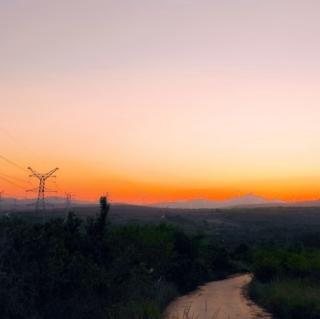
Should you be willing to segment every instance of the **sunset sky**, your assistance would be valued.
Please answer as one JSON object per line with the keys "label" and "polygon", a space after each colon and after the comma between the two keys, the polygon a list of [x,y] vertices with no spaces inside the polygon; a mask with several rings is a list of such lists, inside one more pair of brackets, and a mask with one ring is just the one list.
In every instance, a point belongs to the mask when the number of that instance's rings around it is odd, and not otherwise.
{"label": "sunset sky", "polygon": [[29,180],[26,167],[30,166],[43,173],[59,166],[56,183],[51,183],[50,187],[59,191],[59,196],[71,191],[77,198],[93,200],[107,191],[113,201],[144,203],[194,198],[222,199],[252,193],[272,199],[295,200],[320,198],[320,0],[219,0],[85,0],[0,0],[0,187],[7,195],[30,196],[24,190],[37,185],[35,180]]}

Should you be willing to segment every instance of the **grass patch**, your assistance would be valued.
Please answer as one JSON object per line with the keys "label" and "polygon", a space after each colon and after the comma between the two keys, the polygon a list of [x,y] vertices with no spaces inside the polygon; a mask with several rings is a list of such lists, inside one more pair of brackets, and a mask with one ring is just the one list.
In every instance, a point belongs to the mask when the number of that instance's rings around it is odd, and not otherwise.
{"label": "grass patch", "polygon": [[320,319],[320,283],[313,283],[308,280],[290,279],[283,279],[281,280],[277,280],[267,283],[262,283],[258,281],[254,281],[251,286],[250,293],[252,298],[279,318],[284,319],[300,319],[304,318],[313,319]]}
{"label": "grass patch", "polygon": [[254,254],[252,264],[253,271],[255,275],[255,279],[250,286],[249,292],[252,299],[272,313],[278,318],[283,319],[320,319],[320,288],[319,271],[320,251],[316,249],[304,249],[300,247],[299,249],[271,248],[260,249]]}

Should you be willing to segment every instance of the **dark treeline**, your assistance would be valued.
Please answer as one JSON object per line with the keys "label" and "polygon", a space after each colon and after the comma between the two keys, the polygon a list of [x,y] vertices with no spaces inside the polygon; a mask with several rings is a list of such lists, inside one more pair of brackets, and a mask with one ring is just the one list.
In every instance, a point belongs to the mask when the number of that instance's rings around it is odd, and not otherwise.
{"label": "dark treeline", "polygon": [[[89,218],[85,221],[78,218],[73,214],[69,214],[66,220],[55,219],[43,224],[30,222],[12,218],[3,218],[0,223],[0,307],[1,319],[58,319],[140,318],[159,318],[166,304],[179,294],[194,288],[202,282],[219,278],[235,271],[236,263],[231,257],[231,253],[210,237],[199,234],[187,235],[176,227],[164,224],[140,226],[136,225],[114,226],[107,223],[107,217],[109,206],[105,198],[101,198],[101,213],[94,218]],[[245,253],[246,249],[239,247],[237,255]]]}

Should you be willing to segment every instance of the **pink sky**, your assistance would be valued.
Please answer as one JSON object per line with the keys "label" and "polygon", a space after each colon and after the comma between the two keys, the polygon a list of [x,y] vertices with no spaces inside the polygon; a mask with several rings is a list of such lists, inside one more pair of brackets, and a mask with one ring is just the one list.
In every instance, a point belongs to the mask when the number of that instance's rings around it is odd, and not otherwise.
{"label": "pink sky", "polygon": [[[31,166],[41,171],[47,171],[59,165],[59,191],[75,192],[80,198],[94,198],[103,192],[109,191],[114,200],[140,202],[200,197],[223,198],[250,192],[270,198],[293,199],[317,198],[320,191],[320,23],[319,17],[320,1],[191,1],[187,0],[157,1],[29,1],[0,1],[0,137],[0,153],[23,166]],[[28,174],[0,160],[0,173],[24,180]],[[25,195],[23,190],[0,179],[0,187],[11,194]]]}

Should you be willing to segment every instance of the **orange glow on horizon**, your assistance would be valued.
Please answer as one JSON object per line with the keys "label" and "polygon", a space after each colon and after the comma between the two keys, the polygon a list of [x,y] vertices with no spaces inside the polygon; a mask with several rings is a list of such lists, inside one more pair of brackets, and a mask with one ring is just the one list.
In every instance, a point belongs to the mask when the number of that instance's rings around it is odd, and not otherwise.
{"label": "orange glow on horizon", "polygon": [[[225,199],[250,193],[268,198],[292,201],[320,198],[320,59],[320,44],[314,40],[320,38],[319,2],[289,1],[233,1],[232,6],[221,1],[139,1],[133,5],[130,1],[59,1],[30,1],[0,1],[1,40],[0,79],[0,153],[23,168],[30,166],[43,173],[59,166],[57,182],[50,181],[48,187],[57,189],[59,197],[70,191],[79,199],[95,200],[102,194],[108,191],[113,202],[148,203],[198,198]],[[0,189],[5,191],[7,196],[31,197],[25,190],[36,186],[36,180],[29,180],[28,172],[0,159]]]}
{"label": "orange glow on horizon", "polygon": [[[115,176],[83,175],[74,175],[66,176],[62,168],[57,174],[57,181],[53,180],[48,180],[48,188],[57,190],[57,194],[46,194],[49,196],[64,196],[64,191],[71,191],[75,195],[75,199],[81,200],[96,201],[101,194],[108,193],[109,197],[112,202],[117,202],[137,204],[151,204],[161,202],[168,202],[182,200],[195,199],[222,200],[245,195],[252,194],[263,197],[270,200],[274,199],[288,201],[295,201],[312,200],[320,198],[320,178],[303,178],[276,180],[256,180],[228,183],[216,182],[212,184],[215,186],[199,187],[204,183],[198,182],[194,182],[195,188],[190,187],[186,182],[168,184],[164,183],[135,181]],[[11,173],[7,179],[2,170],[0,173],[0,180],[6,191],[5,196],[17,196],[18,198],[31,197],[35,196],[35,194],[25,192],[24,188],[32,188],[37,186],[37,179],[29,180],[22,177],[20,172]],[[13,180],[14,185],[10,184]]]}

